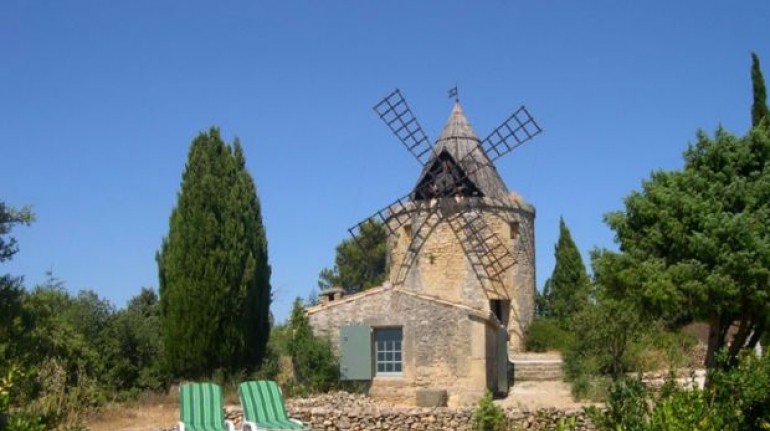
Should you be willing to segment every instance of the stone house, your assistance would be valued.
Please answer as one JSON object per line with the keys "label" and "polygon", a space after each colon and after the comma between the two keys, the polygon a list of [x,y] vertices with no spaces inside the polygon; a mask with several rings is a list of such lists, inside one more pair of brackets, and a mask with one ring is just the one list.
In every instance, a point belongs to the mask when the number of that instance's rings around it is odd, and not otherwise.
{"label": "stone house", "polygon": [[[321,304],[307,309],[307,314],[316,334],[329,336],[339,352],[343,379],[364,381],[371,396],[413,404],[426,394],[446,394],[447,405],[458,406],[476,402],[487,389],[497,393],[506,393],[510,382],[508,354],[522,350],[523,335],[533,316],[535,291],[534,228],[535,209],[516,194],[509,192],[457,102],[412,193],[412,202],[394,215],[405,219],[389,237],[389,280],[381,286],[347,296],[339,289],[323,292]],[[448,183],[453,186],[451,193],[446,193]]]}

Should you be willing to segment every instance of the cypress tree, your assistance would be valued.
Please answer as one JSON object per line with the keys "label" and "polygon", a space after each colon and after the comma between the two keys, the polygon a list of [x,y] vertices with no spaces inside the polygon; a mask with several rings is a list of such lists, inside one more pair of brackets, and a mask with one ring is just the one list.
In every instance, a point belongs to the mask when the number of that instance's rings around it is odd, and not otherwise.
{"label": "cypress tree", "polygon": [[751,72],[753,91],[752,118],[752,126],[756,127],[762,120],[768,116],[768,107],[766,101],[766,92],[765,85],[758,57],[754,52],[751,53],[752,61],[752,65]]}
{"label": "cypress tree", "polygon": [[555,267],[549,282],[550,309],[551,315],[566,325],[569,323],[570,318],[588,302],[589,288],[589,279],[580,253],[563,218],[560,218],[560,233],[558,241],[555,247]]}
{"label": "cypress tree", "polygon": [[166,360],[171,372],[179,377],[196,377],[209,374],[218,369],[229,371],[257,368],[263,357],[269,332],[270,274],[267,252],[267,244],[255,185],[245,166],[243,151],[237,139],[233,149],[221,139],[218,129],[213,128],[207,133],[202,133],[192,142],[176,206],[171,213],[169,230],[156,257],[159,269],[159,290]]}
{"label": "cypress tree", "polygon": [[551,280],[550,278],[545,281],[543,286],[542,293],[536,292],[535,303],[535,315],[538,317],[547,318],[552,317],[551,300]]}

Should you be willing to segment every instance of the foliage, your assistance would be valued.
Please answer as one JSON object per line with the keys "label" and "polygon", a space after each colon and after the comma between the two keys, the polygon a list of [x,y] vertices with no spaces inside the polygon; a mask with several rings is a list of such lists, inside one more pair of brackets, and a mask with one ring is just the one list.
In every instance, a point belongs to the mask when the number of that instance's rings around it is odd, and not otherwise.
{"label": "foliage", "polygon": [[573,324],[575,341],[564,355],[565,372],[572,384],[573,394],[577,398],[604,399],[607,395],[608,377],[614,380],[623,377],[629,372],[640,372],[682,366],[688,359],[688,354],[695,344],[694,337],[670,329],[653,316],[647,315],[641,305],[629,293],[636,282],[634,278],[626,278],[632,273],[625,271],[626,260],[623,254],[601,250],[595,250],[591,253],[594,278],[592,297],[593,301],[574,317]]}
{"label": "foliage", "polygon": [[539,352],[543,352],[551,350],[564,351],[568,350],[574,343],[574,336],[571,332],[563,330],[554,320],[546,318],[537,318],[530,324],[526,334],[525,344],[528,351]]}
{"label": "foliage", "polygon": [[[20,278],[5,275],[0,277],[0,357],[8,361],[13,358],[21,358],[28,355],[27,348],[29,343],[28,336],[32,322],[32,317],[24,307],[25,292]],[[6,371],[6,364],[0,363],[0,375]]]}
{"label": "foliage", "polygon": [[647,388],[639,379],[624,377],[613,382],[608,391],[608,399],[606,405],[606,410],[602,411],[590,406],[587,410],[594,424],[601,430],[615,430],[644,431],[649,412],[649,407],[647,397]]}
{"label": "foliage", "polygon": [[129,391],[132,395],[145,390],[159,391],[167,386],[169,378],[163,366],[162,359],[163,354],[162,335],[160,327],[160,308],[157,294],[150,288],[143,288],[138,295],[129,300],[126,308],[113,314],[105,331],[109,340],[106,352],[111,365],[106,374],[106,380],[111,388],[116,391]]}
{"label": "foliage", "polygon": [[768,108],[766,100],[766,91],[764,79],[761,70],[758,56],[753,52],[751,53],[752,61],[751,73],[753,92],[752,117],[752,125],[755,127],[759,125],[762,120],[768,117]]}
{"label": "foliage", "polygon": [[[12,359],[18,358],[25,354],[26,338],[31,323],[29,314],[25,312],[23,305],[24,291],[21,278],[12,276],[8,274],[0,275],[0,358],[4,358],[0,365],[0,376],[10,371],[9,365]],[[24,207],[20,211],[8,206],[0,200],[0,263],[10,260],[19,251],[16,239],[9,235],[14,227],[19,224],[28,225],[33,221],[34,216],[29,208]]]}
{"label": "foliage", "polygon": [[66,430],[84,430],[85,417],[90,412],[95,410],[104,402],[103,395],[103,388],[99,386],[98,381],[86,372],[85,367],[78,368],[73,374],[68,368],[69,364],[55,358],[47,358],[37,368],[37,375],[35,379],[37,395],[29,404],[29,410],[41,418],[51,428],[56,428]]}
{"label": "foliage", "polygon": [[[1,365],[4,374],[13,371],[9,363],[19,371],[15,373],[12,408],[25,413],[26,419],[38,417],[47,428],[80,429],[86,414],[99,408],[109,397],[118,398],[148,389],[162,390],[168,381],[156,372],[161,369],[156,348],[160,340],[160,329],[157,322],[157,298],[152,290],[147,289],[130,301],[126,310],[116,311],[111,304],[90,291],[82,291],[75,295],[68,293],[62,282],[49,274],[47,281],[30,292],[15,290],[13,300],[23,323],[9,329],[17,336],[0,342],[6,362]],[[154,313],[141,311],[147,297],[155,298]],[[129,346],[125,345],[126,337],[139,341]],[[134,316],[124,321],[124,316]],[[127,373],[126,366],[133,372]]]}
{"label": "foliage", "polygon": [[304,312],[303,301],[296,297],[288,325],[289,337],[286,348],[292,360],[293,370],[293,381],[288,384],[293,393],[306,393],[325,392],[339,383],[339,366],[338,361],[334,354],[331,342],[325,338],[314,336],[308,319]]}
{"label": "foliage", "polygon": [[[770,353],[760,358],[750,354],[743,355],[737,366],[731,369],[715,369],[710,371],[710,385],[704,389],[696,387],[686,388],[681,386],[671,376],[659,392],[651,390],[637,379],[626,378],[617,380],[611,387],[606,409],[589,408],[588,413],[599,430],[641,430],[660,431],[719,430],[736,431],[770,429]],[[721,359],[726,361],[727,355],[723,354]]]}
{"label": "foliage", "polygon": [[34,220],[34,215],[28,207],[17,210],[11,207],[7,206],[4,202],[0,201],[0,262],[4,262],[11,259],[18,251],[17,243],[15,237],[7,237],[15,225],[19,224],[28,225]]}
{"label": "foliage", "polygon": [[575,314],[589,303],[589,279],[580,253],[563,218],[560,218],[560,233],[558,241],[555,247],[555,266],[550,279],[546,282],[547,292],[545,288],[539,309],[542,316],[547,317],[552,317],[558,321],[566,328],[570,326],[570,321]]}
{"label": "foliage", "polygon": [[551,297],[551,280],[549,277],[544,283],[543,288],[541,293],[536,290],[535,295],[535,316],[538,317],[547,318],[553,314],[550,301]]}
{"label": "foliage", "polygon": [[491,391],[487,390],[476,406],[472,417],[473,429],[477,431],[501,431],[506,429],[506,419],[504,411],[498,406],[493,403]]}
{"label": "foliage", "polygon": [[325,268],[319,273],[318,286],[322,290],[337,286],[343,287],[349,293],[357,292],[379,285],[384,282],[387,276],[387,230],[382,223],[369,221],[360,226],[357,241],[351,238],[343,240],[336,248],[335,261],[333,268]]}
{"label": "foliage", "polygon": [[605,219],[616,234],[623,256],[619,259],[623,264],[618,272],[625,282],[626,296],[637,298],[645,313],[660,316],[672,324],[682,321],[682,310],[687,310],[689,318],[709,322],[710,330],[707,363],[709,367],[715,366],[714,353],[727,344],[727,331],[734,321],[740,325],[728,351],[727,366],[731,366],[742,346],[753,347],[766,329],[770,294],[770,240],[766,229],[770,222],[770,135],[767,128],[754,128],[746,138],[737,138],[719,129],[712,140],[702,133],[698,134],[698,141],[685,152],[685,168],[681,171],[653,173],[651,178],[643,182],[642,190],[631,193],[625,200],[626,210],[608,214]]}
{"label": "foliage", "polygon": [[8,368],[4,376],[0,378],[0,429],[11,431],[44,431],[46,428],[41,418],[23,409],[13,409],[13,399],[15,390],[14,385],[19,378],[24,378],[23,373],[16,364],[12,364]]}
{"label": "foliage", "polygon": [[222,140],[217,129],[213,128],[207,133],[202,133],[192,142],[176,206],[171,213],[168,236],[164,238],[157,258],[160,284],[159,291],[166,361],[171,372],[183,378],[209,375],[218,369],[233,371],[244,369],[256,369],[261,362],[269,335],[270,273],[265,232],[263,227],[260,204],[252,178],[246,169],[243,151],[237,139],[232,148]]}

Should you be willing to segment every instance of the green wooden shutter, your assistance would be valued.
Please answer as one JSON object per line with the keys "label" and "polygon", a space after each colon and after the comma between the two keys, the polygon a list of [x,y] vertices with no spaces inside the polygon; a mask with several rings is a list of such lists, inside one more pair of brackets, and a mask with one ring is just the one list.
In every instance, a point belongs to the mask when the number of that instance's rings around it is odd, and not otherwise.
{"label": "green wooden shutter", "polygon": [[372,358],[371,335],[371,328],[366,325],[352,325],[340,327],[340,349],[341,353],[340,368],[341,380],[372,380]]}
{"label": "green wooden shutter", "polygon": [[509,382],[508,375],[508,357],[507,353],[508,333],[505,327],[498,329],[497,338],[497,359],[496,374],[497,392],[501,394],[505,394],[509,391],[508,382]]}

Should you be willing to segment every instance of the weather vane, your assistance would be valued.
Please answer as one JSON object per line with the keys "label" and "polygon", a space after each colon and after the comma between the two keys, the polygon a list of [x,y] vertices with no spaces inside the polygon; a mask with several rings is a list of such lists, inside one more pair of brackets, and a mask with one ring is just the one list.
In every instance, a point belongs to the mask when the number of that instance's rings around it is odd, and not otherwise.
{"label": "weather vane", "polygon": [[455,83],[455,86],[451,88],[448,92],[449,94],[449,98],[454,98],[455,102],[459,102],[459,98],[457,85]]}

